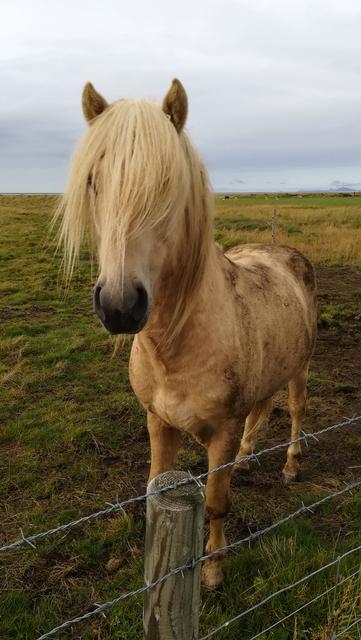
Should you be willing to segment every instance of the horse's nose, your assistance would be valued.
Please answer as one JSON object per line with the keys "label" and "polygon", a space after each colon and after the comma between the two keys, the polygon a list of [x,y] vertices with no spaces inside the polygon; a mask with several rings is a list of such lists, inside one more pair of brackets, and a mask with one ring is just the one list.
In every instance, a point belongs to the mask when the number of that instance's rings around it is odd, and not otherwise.
{"label": "horse's nose", "polygon": [[133,286],[125,291],[122,300],[113,305],[106,289],[107,288],[97,285],[94,291],[94,308],[99,318],[105,327],[110,333],[115,334],[128,333],[133,334],[139,332],[144,326],[147,320],[148,314],[148,295],[146,289],[141,285]]}

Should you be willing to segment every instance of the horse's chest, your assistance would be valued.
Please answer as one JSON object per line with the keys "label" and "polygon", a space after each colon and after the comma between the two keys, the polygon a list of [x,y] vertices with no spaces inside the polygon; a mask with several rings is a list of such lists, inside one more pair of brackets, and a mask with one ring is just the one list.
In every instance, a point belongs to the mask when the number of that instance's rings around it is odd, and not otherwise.
{"label": "horse's chest", "polygon": [[138,398],[145,407],[168,424],[194,434],[206,423],[213,422],[215,417],[222,408],[222,401],[219,395],[219,383],[216,394],[213,385],[200,384],[201,376],[198,381],[189,379],[185,381],[181,379],[157,378],[148,369],[148,377],[131,375],[132,386]]}
{"label": "horse's chest", "polygon": [[162,386],[160,386],[154,389],[152,401],[149,409],[157,415],[168,424],[173,425],[185,431],[191,431],[198,426],[202,422],[201,411],[201,407],[196,407],[191,396],[183,394],[184,393]]}
{"label": "horse's chest", "polygon": [[226,418],[241,413],[241,406],[244,396],[237,371],[225,361],[220,364],[209,357],[206,364],[204,360],[198,361],[196,356],[178,371],[162,370],[160,366],[156,366],[144,353],[134,347],[130,364],[130,377],[133,390],[144,407],[156,415],[166,423],[197,436],[206,426],[217,425]]}

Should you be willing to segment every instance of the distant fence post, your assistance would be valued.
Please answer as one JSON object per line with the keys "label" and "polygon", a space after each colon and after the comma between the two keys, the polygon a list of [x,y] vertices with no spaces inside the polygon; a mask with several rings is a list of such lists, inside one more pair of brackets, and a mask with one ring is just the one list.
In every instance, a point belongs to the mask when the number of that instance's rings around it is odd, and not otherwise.
{"label": "distant fence post", "polygon": [[275,244],[276,242],[276,209],[273,209],[272,220],[271,229],[272,227],[272,243]]}
{"label": "distant fence post", "polygon": [[[201,556],[203,551],[204,525],[204,495],[201,487],[194,483],[189,483],[156,495],[147,495],[147,506],[145,552],[145,585],[150,584],[173,569],[189,563],[194,559]],[[157,586],[145,592],[143,619],[145,640],[197,640],[198,634],[201,566],[199,565],[170,577]],[[189,474],[179,471],[169,471],[154,478],[148,486],[148,494],[185,478],[189,478]]]}

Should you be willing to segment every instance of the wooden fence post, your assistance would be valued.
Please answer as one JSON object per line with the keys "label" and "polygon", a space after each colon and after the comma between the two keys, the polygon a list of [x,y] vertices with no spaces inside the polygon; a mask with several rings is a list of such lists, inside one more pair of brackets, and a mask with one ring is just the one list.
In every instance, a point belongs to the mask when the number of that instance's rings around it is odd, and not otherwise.
{"label": "wooden fence post", "polygon": [[276,243],[276,209],[273,209],[272,220],[271,228],[272,230],[272,242],[273,244]]}
{"label": "wooden fence post", "polygon": [[[202,488],[195,483],[190,483],[156,495],[147,495],[147,506],[145,553],[145,585],[150,584],[173,569],[189,563],[194,559],[201,556],[203,552],[204,522],[204,494]],[[196,640],[198,636],[198,627],[201,567],[199,563],[193,568],[170,577],[157,586],[145,592],[143,619],[145,640]],[[169,471],[154,478],[148,486],[148,494],[185,478],[189,478],[189,474],[179,471]]]}

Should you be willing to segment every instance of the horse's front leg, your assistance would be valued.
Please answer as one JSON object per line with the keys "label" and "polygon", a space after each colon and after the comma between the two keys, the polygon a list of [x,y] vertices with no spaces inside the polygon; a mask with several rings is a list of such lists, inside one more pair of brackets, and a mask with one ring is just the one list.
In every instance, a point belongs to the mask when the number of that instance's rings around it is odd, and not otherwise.
{"label": "horse's front leg", "polygon": [[[208,476],[206,491],[206,509],[209,517],[210,529],[210,536],[206,548],[207,553],[213,552],[218,548],[226,546],[226,541],[224,533],[224,520],[230,508],[230,482],[232,466],[223,470],[212,473]],[[231,423],[223,430],[213,435],[208,445],[209,470],[234,460],[237,452],[240,437],[238,425]],[[225,553],[222,552],[206,560],[203,565],[202,574],[202,583],[209,588],[214,588],[222,582],[223,578],[221,563]]]}
{"label": "horse's front leg", "polygon": [[181,441],[181,435],[179,431],[165,423],[149,410],[147,413],[147,426],[150,438],[151,456],[151,464],[149,478],[148,482],[158,475],[166,471],[173,469],[175,460]]}

